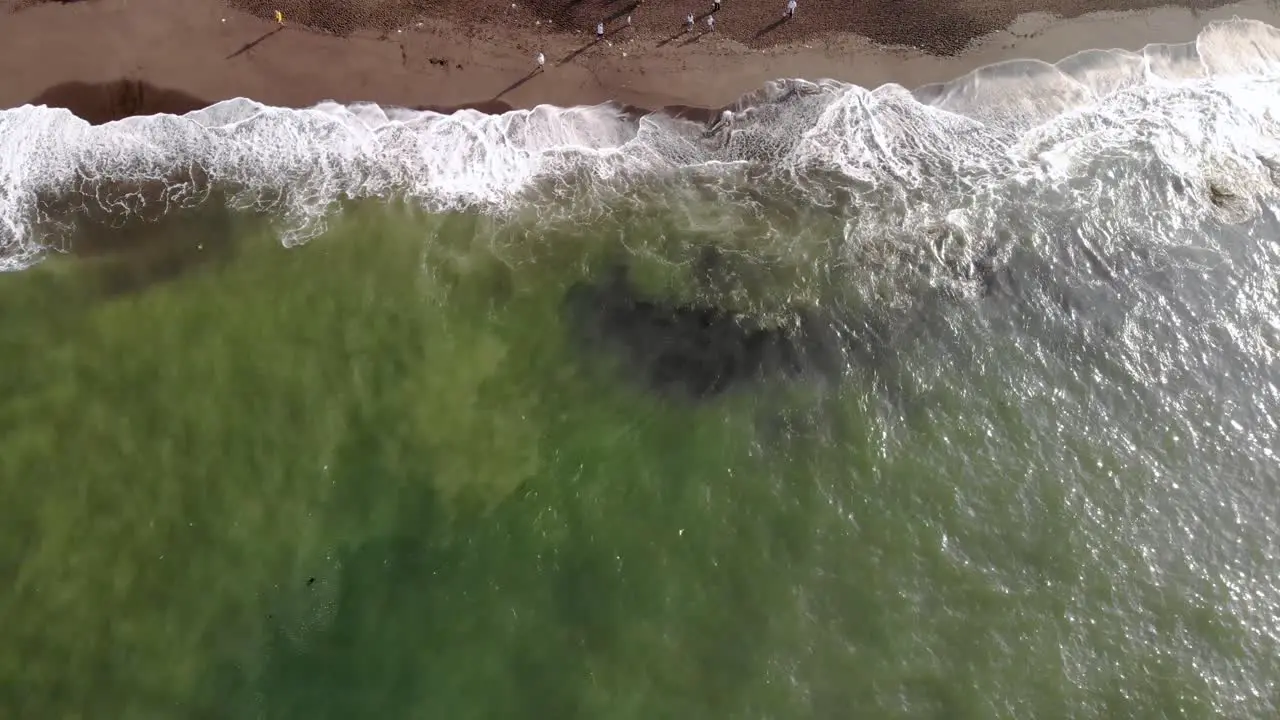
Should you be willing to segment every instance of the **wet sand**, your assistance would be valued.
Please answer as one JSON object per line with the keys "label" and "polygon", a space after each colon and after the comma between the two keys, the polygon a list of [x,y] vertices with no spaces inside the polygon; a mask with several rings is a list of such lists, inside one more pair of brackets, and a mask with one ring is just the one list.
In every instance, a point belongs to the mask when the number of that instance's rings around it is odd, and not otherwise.
{"label": "wet sand", "polygon": [[[95,123],[137,113],[182,112],[227,98],[246,97],[277,106],[307,106],[323,100],[362,101],[445,110],[462,106],[494,111],[540,104],[573,105],[614,101],[642,108],[722,106],[776,78],[833,78],[871,87],[894,82],[909,87],[952,79],[978,67],[1013,58],[1036,58],[1051,62],[1087,48],[1138,48],[1149,42],[1188,42],[1209,21],[1237,16],[1280,24],[1280,10],[1265,0],[1257,0],[1205,10],[1185,6],[1094,12],[1088,10],[1127,6],[1122,2],[1040,2],[1065,17],[1014,13],[1017,2],[986,4],[957,21],[941,25],[914,3],[801,3],[796,19],[780,23],[783,4],[770,0],[725,0],[715,32],[684,30],[681,9],[705,14],[711,3],[650,0],[638,4],[592,0],[512,4],[495,0],[412,9],[413,3],[396,5],[397,12],[345,21],[310,15],[283,2],[286,24],[278,25],[260,2],[241,2],[251,13],[214,0],[86,0],[68,3],[9,0],[0,17],[0,107],[41,104],[68,108]],[[596,42],[588,20],[610,8],[605,40]],[[921,47],[882,45],[873,40],[914,42]],[[534,59],[545,52],[548,66],[538,72]]]}

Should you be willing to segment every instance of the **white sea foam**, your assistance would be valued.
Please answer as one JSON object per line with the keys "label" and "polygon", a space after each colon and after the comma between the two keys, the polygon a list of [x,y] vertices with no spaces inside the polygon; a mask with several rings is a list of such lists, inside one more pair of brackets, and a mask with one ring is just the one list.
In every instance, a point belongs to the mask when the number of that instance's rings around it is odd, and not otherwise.
{"label": "white sea foam", "polygon": [[[1085,180],[1119,156],[1156,159],[1191,186],[1224,186],[1236,197],[1252,198],[1275,192],[1275,169],[1280,161],[1280,31],[1257,21],[1232,20],[1209,25],[1193,43],[1150,45],[1139,52],[1090,49],[1052,65],[1032,60],[1009,61],[979,69],[958,79],[909,91],[894,84],[871,90],[833,81],[779,80],[740,100],[732,130],[708,132],[696,124],[655,115],[636,120],[612,106],[561,108],[545,106],[493,116],[467,110],[451,115],[359,104],[322,103],[306,110],[275,108],[240,97],[185,115],[136,117],[95,127],[60,109],[27,106],[0,112],[0,248],[12,268],[32,259],[43,200],[96,189],[103,184],[168,184],[173,198],[191,194],[192,173],[230,192],[234,203],[270,208],[285,218],[284,242],[295,243],[316,233],[334,202],[348,198],[405,196],[436,210],[469,208],[503,213],[558,176],[592,178],[599,191],[645,176],[694,168],[754,166],[785,174],[819,168],[856,182],[884,185],[915,215],[982,227],[996,205],[978,207],[1013,183],[1080,183],[1079,201],[1098,200],[1106,185]],[[940,207],[928,208],[931,197],[948,198]],[[1193,204],[1199,199],[1160,198]]]}

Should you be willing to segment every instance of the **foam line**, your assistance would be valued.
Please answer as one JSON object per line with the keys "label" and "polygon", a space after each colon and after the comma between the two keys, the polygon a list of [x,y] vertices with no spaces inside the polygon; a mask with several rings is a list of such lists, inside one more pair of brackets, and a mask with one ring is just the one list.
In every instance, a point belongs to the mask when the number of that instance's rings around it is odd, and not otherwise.
{"label": "foam line", "polygon": [[199,198],[192,184],[210,183],[228,191],[234,203],[268,208],[282,216],[284,243],[300,242],[320,231],[333,203],[347,198],[406,197],[437,211],[467,208],[503,214],[535,196],[546,180],[572,173],[597,185],[580,191],[607,193],[633,179],[697,168],[753,165],[786,174],[819,167],[859,182],[898,184],[907,188],[961,182],[976,197],[1014,179],[1060,179],[1088,171],[1107,153],[1149,152],[1193,179],[1208,167],[1229,168],[1235,193],[1258,194],[1274,187],[1265,159],[1280,158],[1276,123],[1280,114],[1280,31],[1258,21],[1234,20],[1209,24],[1192,43],[1148,46],[1141,51],[1089,50],[1052,64],[1021,59],[984,67],[949,82],[909,90],[893,84],[872,90],[833,81],[779,80],[730,105],[734,122],[718,128],[661,113],[644,115],[611,105],[565,108],[546,106],[494,114],[469,109],[451,113],[328,102],[304,109],[278,108],[239,97],[180,115],[137,116],[95,126],[65,110],[30,105],[0,112],[0,249],[8,268],[21,267],[40,254],[37,228],[71,196],[128,209],[128,197]]}

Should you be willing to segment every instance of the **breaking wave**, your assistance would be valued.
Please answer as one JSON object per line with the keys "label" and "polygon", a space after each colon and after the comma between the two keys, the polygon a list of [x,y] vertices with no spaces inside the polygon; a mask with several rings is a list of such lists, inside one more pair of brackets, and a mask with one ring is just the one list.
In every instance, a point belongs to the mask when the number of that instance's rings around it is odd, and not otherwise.
{"label": "breaking wave", "polygon": [[[1089,49],[1054,64],[1021,59],[987,66],[949,82],[909,90],[893,83],[871,90],[834,81],[779,80],[743,97],[711,125],[656,114],[639,115],[611,105],[567,108],[545,106],[493,116],[467,109],[450,115],[365,104],[322,103],[307,109],[277,108],[238,97],[182,116],[139,116],[94,127],[64,110],[27,106],[0,112],[0,251],[8,268],[19,268],[38,258],[60,215],[80,206],[117,212],[197,202],[215,187],[235,205],[278,213],[285,243],[298,243],[319,232],[335,202],[354,198],[405,197],[436,211],[470,209],[504,214],[542,196],[571,194],[574,202],[539,204],[568,214],[651,178],[691,182],[739,170],[757,182],[779,181],[814,190],[815,201],[832,205],[831,187],[875,203],[861,209],[856,232],[882,232],[914,225],[997,226],[1015,202],[1099,204],[1115,213],[1121,203],[1144,210],[1158,203],[1172,229],[1208,215],[1235,221],[1258,211],[1280,182],[1280,32],[1265,23],[1237,19],[1208,25],[1192,43],[1150,45],[1139,52]],[[570,175],[585,182],[555,182]]]}

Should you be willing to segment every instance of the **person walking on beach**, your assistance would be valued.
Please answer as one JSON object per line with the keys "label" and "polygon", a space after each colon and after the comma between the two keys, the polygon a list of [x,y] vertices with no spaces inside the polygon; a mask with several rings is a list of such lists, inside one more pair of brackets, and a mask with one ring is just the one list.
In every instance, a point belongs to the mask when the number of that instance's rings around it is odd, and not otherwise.
{"label": "person walking on beach", "polygon": [[284,17],[281,11],[277,10],[274,13],[275,19],[278,25],[284,26]]}
{"label": "person walking on beach", "polygon": [[686,27],[689,32],[693,32],[694,28],[694,17],[692,13],[689,13],[686,18]]}
{"label": "person walking on beach", "polygon": [[713,0],[713,7],[712,12],[717,12],[721,10],[722,0]]}
{"label": "person walking on beach", "polygon": [[605,28],[603,22],[598,22],[596,29],[596,35],[597,41],[603,40],[605,33]]}
{"label": "person walking on beach", "polygon": [[708,32],[713,32],[715,28],[715,19],[713,15],[708,15],[707,18]]}
{"label": "person walking on beach", "polygon": [[538,67],[538,71],[544,70],[545,66],[546,59],[544,53],[540,52],[536,55],[536,60]]}
{"label": "person walking on beach", "polygon": [[789,19],[794,17],[795,12],[797,5],[797,0],[788,0],[784,14],[784,17]]}

